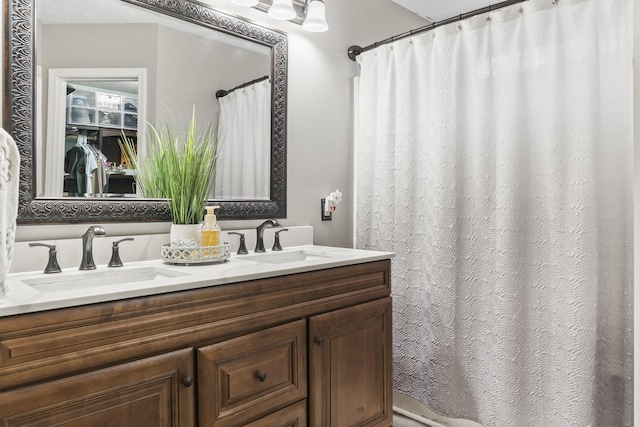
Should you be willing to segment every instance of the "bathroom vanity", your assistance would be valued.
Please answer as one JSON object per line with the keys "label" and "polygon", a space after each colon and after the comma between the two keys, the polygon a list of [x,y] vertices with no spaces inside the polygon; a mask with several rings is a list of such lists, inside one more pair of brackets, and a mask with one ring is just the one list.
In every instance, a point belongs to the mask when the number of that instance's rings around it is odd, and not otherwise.
{"label": "bathroom vanity", "polygon": [[5,302],[4,313],[10,312],[13,303],[17,313],[0,317],[0,424],[14,426],[38,425],[109,426],[336,426],[390,426],[392,422],[390,258],[393,254],[332,248],[337,256],[324,259],[286,250],[277,258],[234,258],[223,265],[181,267],[153,266],[190,274],[168,278],[155,289],[144,282],[130,284],[129,294],[115,287],[95,290],[69,303],[64,290],[53,296],[22,295]]}

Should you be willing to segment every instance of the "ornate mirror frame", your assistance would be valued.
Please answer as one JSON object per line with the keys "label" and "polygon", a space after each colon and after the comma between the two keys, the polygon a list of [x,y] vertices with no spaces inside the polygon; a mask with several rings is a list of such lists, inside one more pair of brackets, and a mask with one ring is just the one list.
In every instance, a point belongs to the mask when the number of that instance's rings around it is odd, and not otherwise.
{"label": "ornate mirror frame", "polygon": [[[21,155],[18,218],[19,224],[170,221],[167,201],[146,199],[135,200],[36,198],[34,150],[35,152],[35,90],[34,79],[36,67],[35,54],[35,0],[6,0],[5,5],[4,105],[4,127],[16,141]],[[272,49],[272,114],[270,200],[210,201],[221,206],[217,213],[219,219],[257,219],[286,217],[286,150],[287,128],[287,58],[288,44],[287,35],[220,12],[204,4],[188,0],[121,0],[173,17],[259,43]]]}

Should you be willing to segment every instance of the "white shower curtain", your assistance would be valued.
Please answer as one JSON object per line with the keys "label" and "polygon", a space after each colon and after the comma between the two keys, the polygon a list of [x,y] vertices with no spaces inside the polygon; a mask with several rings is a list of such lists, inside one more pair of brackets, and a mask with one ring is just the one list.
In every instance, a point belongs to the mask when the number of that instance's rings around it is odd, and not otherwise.
{"label": "white shower curtain", "polygon": [[219,99],[221,109],[218,130],[219,155],[217,159],[217,169],[214,190],[214,198],[239,199],[270,199],[270,173],[271,83],[267,80],[234,91],[226,96]]}
{"label": "white shower curtain", "polygon": [[549,0],[531,0],[368,51],[360,56],[357,157],[357,245],[361,248],[392,250],[397,254],[392,266],[392,294],[394,298],[394,388],[417,399],[445,415],[476,420],[486,427],[632,426],[632,105],[631,32],[632,0],[560,0],[556,6]]}

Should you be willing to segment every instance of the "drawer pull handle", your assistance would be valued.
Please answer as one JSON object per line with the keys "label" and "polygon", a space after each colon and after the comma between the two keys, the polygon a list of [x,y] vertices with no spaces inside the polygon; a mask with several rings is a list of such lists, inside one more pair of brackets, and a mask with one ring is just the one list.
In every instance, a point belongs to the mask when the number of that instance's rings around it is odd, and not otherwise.
{"label": "drawer pull handle", "polygon": [[317,345],[322,345],[323,343],[323,339],[320,337],[316,337],[314,340]]}
{"label": "drawer pull handle", "polygon": [[266,372],[262,372],[257,374],[257,378],[260,382],[264,382],[266,380],[267,376]]}
{"label": "drawer pull handle", "polygon": [[191,377],[187,377],[185,378],[184,378],[183,382],[182,382],[184,386],[185,387],[187,388],[192,386],[193,384],[193,379]]}

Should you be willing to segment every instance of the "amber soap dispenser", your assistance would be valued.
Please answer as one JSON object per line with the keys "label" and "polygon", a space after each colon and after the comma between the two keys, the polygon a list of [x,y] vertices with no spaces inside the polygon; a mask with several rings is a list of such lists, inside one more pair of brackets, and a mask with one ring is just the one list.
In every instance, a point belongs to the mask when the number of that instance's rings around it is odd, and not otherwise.
{"label": "amber soap dispenser", "polygon": [[218,246],[220,243],[220,228],[216,221],[215,209],[219,209],[219,206],[206,206],[205,208],[207,212],[204,218],[204,224],[201,230],[201,246],[203,247]]}

